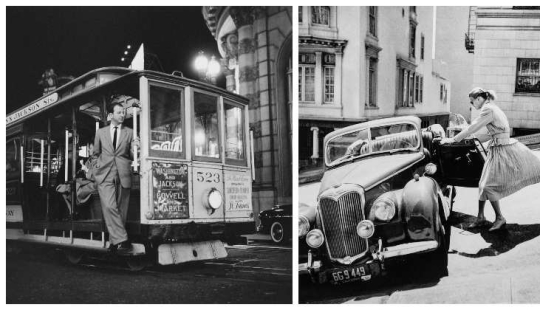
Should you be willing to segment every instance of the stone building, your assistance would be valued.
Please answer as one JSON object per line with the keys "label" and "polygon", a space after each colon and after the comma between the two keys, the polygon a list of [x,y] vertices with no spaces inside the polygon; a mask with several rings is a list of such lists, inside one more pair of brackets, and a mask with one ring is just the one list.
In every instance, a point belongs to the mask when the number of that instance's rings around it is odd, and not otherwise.
{"label": "stone building", "polygon": [[[473,85],[495,90],[498,96],[496,103],[506,114],[515,135],[532,131],[540,131],[540,7],[509,7],[470,7],[470,14],[469,27],[465,40],[466,48],[474,54],[473,79]],[[473,111],[473,117],[477,115],[478,111]]]}
{"label": "stone building", "polygon": [[253,134],[255,177],[253,185],[253,207],[255,216],[261,211],[272,207],[276,204],[292,203],[292,121],[291,116],[292,94],[292,7],[208,7],[203,7],[203,15],[209,29],[216,40],[221,54],[222,65],[225,70],[227,89],[250,99],[249,113],[250,129]]}
{"label": "stone building", "polygon": [[374,119],[405,115],[417,115],[422,119],[424,127],[437,122],[446,127],[448,120],[450,83],[445,74],[445,63],[433,57],[435,7],[360,7],[304,6],[299,8],[299,66],[298,70],[299,88],[299,150],[300,170],[321,164],[324,135],[338,128]]}

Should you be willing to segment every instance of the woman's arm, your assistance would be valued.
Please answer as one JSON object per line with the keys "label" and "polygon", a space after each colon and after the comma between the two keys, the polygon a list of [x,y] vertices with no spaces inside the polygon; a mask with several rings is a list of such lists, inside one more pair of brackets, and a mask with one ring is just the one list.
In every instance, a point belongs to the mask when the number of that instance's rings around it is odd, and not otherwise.
{"label": "woman's arm", "polygon": [[493,121],[493,112],[491,108],[484,106],[481,111],[480,115],[475,119],[473,121],[470,126],[465,129],[453,138],[457,142],[458,142],[470,135],[476,132],[489,123]]}

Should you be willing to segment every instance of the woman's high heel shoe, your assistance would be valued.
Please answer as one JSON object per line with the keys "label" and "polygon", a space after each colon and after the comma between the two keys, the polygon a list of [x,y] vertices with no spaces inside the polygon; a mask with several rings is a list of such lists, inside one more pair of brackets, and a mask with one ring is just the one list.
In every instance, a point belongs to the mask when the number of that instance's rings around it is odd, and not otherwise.
{"label": "woman's high heel shoe", "polygon": [[505,227],[506,225],[506,220],[504,219],[497,219],[494,223],[492,227],[488,230],[490,231],[494,231],[499,230]]}
{"label": "woman's high heel shoe", "polygon": [[468,228],[479,228],[484,227],[490,224],[491,223],[484,218],[478,218],[477,220],[468,226]]}

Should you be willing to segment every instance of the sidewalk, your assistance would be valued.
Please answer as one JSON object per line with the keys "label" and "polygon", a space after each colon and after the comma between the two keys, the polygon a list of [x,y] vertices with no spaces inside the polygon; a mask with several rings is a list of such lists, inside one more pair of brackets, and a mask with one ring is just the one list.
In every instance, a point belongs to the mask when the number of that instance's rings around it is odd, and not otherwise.
{"label": "sidewalk", "polygon": [[540,266],[530,269],[524,270],[516,266],[514,271],[496,274],[476,274],[457,278],[445,277],[441,279],[439,283],[432,287],[413,288],[397,291],[388,296],[377,296],[371,297],[361,300],[351,300],[344,303],[392,304],[429,304],[433,303],[454,304],[493,304],[540,303]]}

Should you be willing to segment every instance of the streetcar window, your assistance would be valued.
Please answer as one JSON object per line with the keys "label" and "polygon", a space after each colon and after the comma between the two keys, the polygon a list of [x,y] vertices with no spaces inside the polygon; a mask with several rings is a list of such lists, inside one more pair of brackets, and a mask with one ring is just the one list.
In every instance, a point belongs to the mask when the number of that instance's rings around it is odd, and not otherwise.
{"label": "streetcar window", "polygon": [[227,159],[240,160],[245,160],[244,147],[245,143],[244,136],[244,113],[243,109],[239,106],[235,105],[231,103],[226,102],[224,103],[225,115],[225,156]]}
{"label": "streetcar window", "polygon": [[14,178],[20,177],[20,140],[17,138],[11,140],[7,142],[6,147],[6,175],[8,180]]}
{"label": "streetcar window", "polygon": [[200,156],[216,158],[220,158],[219,135],[218,110],[217,97],[201,93],[194,93],[194,131],[193,135],[195,156]]}
{"label": "streetcar window", "polygon": [[182,91],[177,89],[167,88],[150,85],[150,125],[151,129],[150,146],[150,154],[154,156],[179,158],[178,157],[183,155],[183,126]]}

